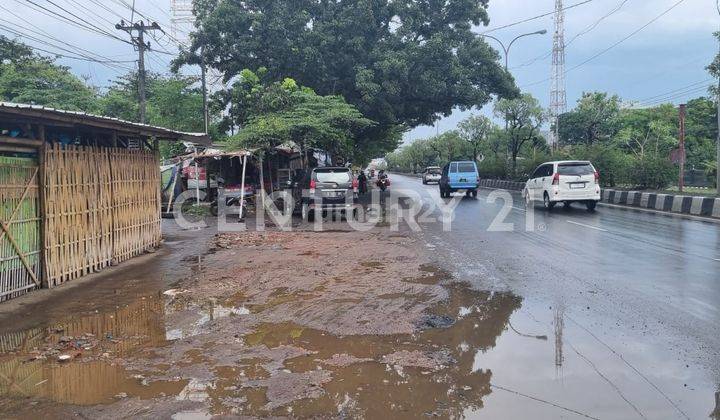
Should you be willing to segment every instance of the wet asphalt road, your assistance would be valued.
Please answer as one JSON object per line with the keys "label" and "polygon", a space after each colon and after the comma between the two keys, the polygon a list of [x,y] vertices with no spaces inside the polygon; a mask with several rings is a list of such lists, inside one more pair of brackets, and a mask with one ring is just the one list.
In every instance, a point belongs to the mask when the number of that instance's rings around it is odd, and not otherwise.
{"label": "wet asphalt road", "polygon": [[[547,343],[522,337],[502,335],[495,349],[475,362],[492,370],[496,380],[521,393],[583,408],[585,412],[601,412],[603,418],[707,418],[715,404],[714,394],[720,390],[720,224],[625,209],[602,207],[592,214],[578,204],[567,210],[560,206],[548,213],[537,206],[530,224],[521,195],[514,193],[509,207],[500,199],[492,203],[489,190],[481,190],[477,199],[462,198],[457,207],[451,231],[445,232],[440,222],[421,223],[421,234],[438,262],[479,289],[512,292],[523,298],[523,308],[510,319],[518,330],[525,328],[550,337]],[[517,419],[527,413],[527,406],[517,404],[517,396],[497,391],[477,416],[515,418],[510,407],[519,407]],[[437,185],[422,185],[419,179],[392,175],[394,193],[404,190],[419,194],[426,209],[440,200]],[[499,216],[502,222],[514,224],[512,231],[490,231],[494,219]],[[536,418],[555,418],[559,413],[552,409]],[[436,208],[431,216],[440,215]]]}

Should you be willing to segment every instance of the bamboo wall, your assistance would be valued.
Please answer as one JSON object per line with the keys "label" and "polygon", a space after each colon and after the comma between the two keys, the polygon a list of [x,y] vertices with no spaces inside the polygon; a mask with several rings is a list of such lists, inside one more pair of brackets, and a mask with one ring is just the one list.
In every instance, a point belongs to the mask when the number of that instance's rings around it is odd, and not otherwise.
{"label": "bamboo wall", "polygon": [[37,280],[40,276],[40,252],[38,186],[38,168],[36,159],[0,156],[0,220],[8,226],[8,233],[0,228],[0,302],[20,295],[37,287],[33,277]]}
{"label": "bamboo wall", "polygon": [[52,287],[126,260],[144,252],[149,248],[158,246],[161,238],[160,223],[160,177],[157,155],[150,151],[74,146],[63,146],[56,144],[45,149],[43,178],[42,183],[45,202],[45,273],[48,287]]}

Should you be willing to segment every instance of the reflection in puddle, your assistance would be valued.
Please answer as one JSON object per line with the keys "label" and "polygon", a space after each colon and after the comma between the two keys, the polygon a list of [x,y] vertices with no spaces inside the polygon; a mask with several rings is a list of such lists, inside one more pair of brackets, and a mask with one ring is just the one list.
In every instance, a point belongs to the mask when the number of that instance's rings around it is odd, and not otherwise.
{"label": "reflection in puddle", "polygon": [[0,363],[0,396],[27,397],[39,398],[67,404],[88,405],[111,402],[116,399],[132,396],[148,399],[169,395],[175,395],[183,389],[187,381],[158,381],[148,382],[139,377],[135,378],[129,375],[122,367],[104,362],[83,362],[64,364],[34,362],[28,364],[16,359]]}
{"label": "reflection in puddle", "polygon": [[[165,302],[173,298],[175,294],[158,294],[143,297],[129,305],[111,312],[92,314],[62,323],[54,323],[47,327],[0,335],[0,397],[33,397],[67,404],[88,405],[107,403],[126,397],[137,397],[145,399],[176,395],[180,398],[194,401],[207,399],[207,393],[202,399],[198,395],[199,383],[185,380],[169,381],[152,381],[126,371],[118,362],[135,354],[139,350],[164,346],[170,341],[187,336],[187,332],[180,329],[166,330],[166,316],[179,309]],[[243,307],[225,307],[212,302],[204,308],[188,310],[199,318],[190,330],[195,333],[201,333],[204,325],[212,320],[250,314],[249,310]]]}
{"label": "reflection in puddle", "polygon": [[[620,359],[574,326],[576,314],[565,313],[563,305],[537,308],[513,294],[476,291],[461,284],[449,284],[449,298],[427,313],[426,328],[414,334],[338,336],[292,323],[252,323],[250,327],[223,341],[224,328],[252,317],[241,293],[225,299],[193,303],[176,294],[146,297],[126,307],[43,328],[0,336],[0,398],[44,400],[77,405],[107,404],[127,397],[145,400],[163,397],[200,404],[201,408],[177,413],[172,418],[203,418],[215,415],[282,416],[306,417],[327,416],[379,418],[464,417],[479,413],[494,418],[526,418],[529,411],[537,419],[554,419],[566,413],[556,403],[600,417],[626,417],[629,412],[624,397],[648,418],[664,417],[669,411],[651,388],[625,366]],[[662,374],[645,373],[683,407],[701,405],[703,417],[709,416],[707,388],[673,390],[674,383],[661,375],[686,383],[694,377],[667,364],[667,358],[641,348],[636,351],[648,359],[648,366],[662,366]],[[95,347],[81,350],[83,356],[65,363],[55,362],[62,346],[73,345],[73,338],[87,335],[97,338]],[[140,360],[158,372],[124,370],[120,359]],[[276,292],[269,301],[286,298],[287,290]],[[534,312],[541,318],[529,320],[523,313]],[[39,353],[48,359],[28,361]],[[718,418],[719,402],[710,417]],[[170,376],[152,378],[172,369]],[[201,336],[214,329],[212,339]],[[171,347],[177,351],[160,352]]]}
{"label": "reflection in puddle", "polygon": [[[212,379],[153,380],[151,375],[134,375],[111,361],[116,357],[127,358],[142,349],[166,346],[171,342],[204,333],[212,321],[248,315],[250,311],[243,306],[226,307],[214,300],[201,305],[184,303],[173,294],[148,297],[117,311],[85,317],[62,326],[21,333],[12,341],[5,335],[0,342],[16,344],[4,346],[5,357],[0,359],[0,397],[28,397],[78,405],[106,404],[123,397],[154,398],[172,396],[177,400],[206,403],[208,411],[178,413],[177,418],[208,414],[247,414],[252,415],[287,414],[309,416],[333,413],[350,416],[381,417],[460,416],[467,408],[482,408],[482,398],[490,392],[491,371],[473,371],[474,353],[492,347],[505,328],[510,315],[520,307],[521,301],[517,296],[477,292],[462,286],[452,286],[448,301],[436,307],[432,315],[439,319],[458,320],[411,335],[337,337],[318,330],[304,328],[292,323],[258,325],[237,344],[239,358],[234,365],[213,366],[213,348],[188,350],[182,357],[187,363],[175,363],[180,366],[207,365],[214,374]],[[28,352],[34,348],[44,349],[58,343],[61,335],[81,335],[86,333],[106,337],[97,350],[88,351],[76,360],[61,364],[50,358],[26,363]],[[460,306],[472,309],[458,317]]]}

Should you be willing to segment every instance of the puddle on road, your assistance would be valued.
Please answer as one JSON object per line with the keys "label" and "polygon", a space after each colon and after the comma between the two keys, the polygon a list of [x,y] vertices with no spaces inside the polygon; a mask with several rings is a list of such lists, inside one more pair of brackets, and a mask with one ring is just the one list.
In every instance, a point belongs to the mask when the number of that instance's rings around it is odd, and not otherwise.
{"label": "puddle on road", "polygon": [[[135,397],[146,399],[169,396],[182,396],[188,385],[189,380],[148,380],[142,375],[126,371],[122,365],[122,360],[135,356],[142,350],[162,347],[177,339],[201,333],[205,325],[213,320],[250,314],[244,306],[223,306],[213,300],[199,307],[177,306],[169,297],[158,293],[143,297],[129,305],[110,312],[92,314],[42,327],[0,335],[0,398],[29,398],[53,401],[58,403],[82,405],[107,404],[122,398]],[[184,320],[185,325],[169,330],[165,318],[173,311],[187,311],[192,317],[190,321]],[[60,361],[64,356],[70,356],[70,360]],[[230,302],[240,299],[235,295]]]}
{"label": "puddle on road", "polygon": [[[663,354],[636,344],[625,357],[636,366],[643,362],[657,370],[643,371],[644,380],[617,357],[569,322],[559,323],[557,311],[529,303],[510,293],[476,291],[463,284],[448,284],[449,299],[431,309],[421,331],[408,335],[370,336],[337,336],[291,323],[260,323],[238,338],[236,350],[259,349],[254,356],[229,360],[212,357],[221,348],[212,341],[184,352],[180,369],[206,366],[212,375],[208,378],[153,379],[153,372],[127,371],[117,358],[153,358],[151,351],[203,333],[217,320],[228,322],[291,300],[303,299],[309,294],[277,289],[266,305],[245,305],[247,298],[241,291],[222,299],[199,303],[160,294],[146,297],[115,311],[87,316],[68,322],[0,336],[0,399],[27,399],[79,405],[107,404],[124,397],[146,399],[165,397],[201,403],[206,409],[184,414],[196,416],[236,414],[262,416],[268,415],[415,418],[435,415],[444,418],[481,415],[493,418],[525,418],[530,411],[537,420],[582,414],[592,417],[625,418],[638,412],[649,418],[682,415],[667,401],[672,401],[692,418],[709,417],[715,390],[697,381],[694,373],[680,369]],[[55,351],[69,337],[95,337],[79,359],[58,364]],[[406,279],[407,283],[435,284],[448,280],[448,274],[428,265],[420,279]],[[47,355],[48,360],[27,361],[33,350]],[[158,372],[171,368],[160,357],[153,366]],[[561,330],[547,331],[547,325],[561,325]],[[272,359],[273,351],[291,356]],[[668,399],[662,398],[654,387],[663,390]],[[387,300],[402,296],[386,295]]]}

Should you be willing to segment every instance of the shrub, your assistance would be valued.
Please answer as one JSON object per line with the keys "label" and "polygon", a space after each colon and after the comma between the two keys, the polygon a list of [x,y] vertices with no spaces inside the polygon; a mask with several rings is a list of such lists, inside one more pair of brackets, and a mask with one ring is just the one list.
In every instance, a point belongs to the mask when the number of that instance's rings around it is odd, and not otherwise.
{"label": "shrub", "polygon": [[485,179],[505,179],[507,175],[508,169],[507,161],[503,158],[499,157],[488,157],[478,164],[478,168],[479,176]]}
{"label": "shrub", "polygon": [[570,157],[573,159],[590,161],[600,174],[600,181],[602,186],[607,187],[611,187],[628,182],[628,170],[631,164],[632,158],[616,148],[597,144],[590,146],[577,146],[570,151]]}
{"label": "shrub", "polygon": [[542,164],[549,161],[558,160],[557,158],[542,153],[536,155],[535,158],[530,158],[519,160],[518,159],[517,172],[514,181],[527,181],[536,168]]}
{"label": "shrub", "polygon": [[707,162],[704,164],[705,170],[706,175],[711,184],[716,188],[718,188],[717,181],[717,176],[718,166],[717,162],[712,161],[714,162]]}
{"label": "shrub", "polygon": [[647,156],[634,158],[628,170],[627,174],[629,183],[642,189],[664,189],[677,181],[677,171],[675,166],[666,158],[655,155],[645,155]]}

